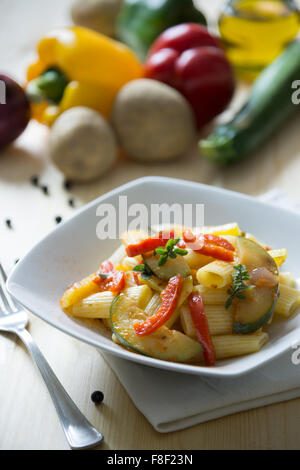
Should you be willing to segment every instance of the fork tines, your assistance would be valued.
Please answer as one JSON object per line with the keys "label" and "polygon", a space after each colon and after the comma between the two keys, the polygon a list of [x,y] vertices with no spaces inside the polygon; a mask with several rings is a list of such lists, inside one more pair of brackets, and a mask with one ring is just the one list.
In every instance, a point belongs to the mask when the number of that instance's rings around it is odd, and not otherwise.
{"label": "fork tines", "polygon": [[8,292],[6,287],[6,283],[7,277],[5,272],[0,262],[0,298],[4,308],[5,312],[3,310],[3,313],[11,313],[16,310],[16,306],[14,302]]}

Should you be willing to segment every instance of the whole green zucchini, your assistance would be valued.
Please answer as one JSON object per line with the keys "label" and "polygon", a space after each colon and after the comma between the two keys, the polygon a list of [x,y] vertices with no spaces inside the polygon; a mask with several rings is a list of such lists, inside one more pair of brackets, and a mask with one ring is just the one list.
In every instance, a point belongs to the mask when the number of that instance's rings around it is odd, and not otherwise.
{"label": "whole green zucchini", "polygon": [[299,108],[292,100],[293,89],[291,84],[296,80],[300,80],[300,40],[291,43],[280,56],[263,71],[254,83],[247,101],[231,121],[218,127],[205,139],[200,140],[199,145],[201,153],[205,158],[216,163],[227,164],[239,161],[246,155],[254,150],[282,125],[285,120]]}
{"label": "whole green zucchini", "polygon": [[170,27],[182,23],[190,22],[202,24],[206,26],[207,22],[203,14],[194,4],[193,0],[123,0],[122,7],[118,18],[117,25],[118,36],[121,41],[125,43],[136,52],[142,61],[144,61],[149,49],[158,36],[164,31]]}

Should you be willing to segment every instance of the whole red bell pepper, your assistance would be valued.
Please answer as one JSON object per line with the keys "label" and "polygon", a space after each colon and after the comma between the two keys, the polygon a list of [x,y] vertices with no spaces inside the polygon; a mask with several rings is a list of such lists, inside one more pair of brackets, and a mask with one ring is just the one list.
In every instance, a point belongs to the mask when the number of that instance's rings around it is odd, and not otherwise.
{"label": "whole red bell pepper", "polygon": [[232,98],[235,86],[233,70],[218,42],[208,31],[205,27],[194,23],[184,23],[165,30],[152,45],[146,61],[144,73],[145,77],[161,81],[175,88],[183,94],[190,103],[195,113],[197,124],[199,128],[206,124],[225,109]]}

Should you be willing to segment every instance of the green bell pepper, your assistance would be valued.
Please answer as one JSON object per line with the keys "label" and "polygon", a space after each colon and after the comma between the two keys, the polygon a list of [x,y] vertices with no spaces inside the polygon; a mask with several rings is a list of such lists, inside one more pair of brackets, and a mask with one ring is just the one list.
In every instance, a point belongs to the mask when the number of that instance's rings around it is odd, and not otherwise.
{"label": "green bell pepper", "polygon": [[136,52],[142,61],[144,60],[150,47],[155,40],[163,31],[172,26],[182,23],[191,22],[201,24],[206,26],[206,20],[202,12],[195,7],[193,0],[124,0],[122,8],[117,21],[117,30],[120,40],[126,44]]}

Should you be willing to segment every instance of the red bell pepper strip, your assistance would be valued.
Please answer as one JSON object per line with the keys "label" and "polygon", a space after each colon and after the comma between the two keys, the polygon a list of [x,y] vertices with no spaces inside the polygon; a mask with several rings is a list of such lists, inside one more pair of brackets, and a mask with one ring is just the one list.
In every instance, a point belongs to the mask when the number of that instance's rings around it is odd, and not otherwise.
{"label": "red bell pepper strip", "polygon": [[213,245],[222,247],[231,251],[235,250],[233,245],[227,240],[224,238],[217,235],[211,234],[199,234],[197,239],[197,237],[190,230],[186,229],[183,232],[183,237],[184,241],[189,242],[194,242],[198,239],[201,242],[205,244],[211,244]]}
{"label": "red bell pepper strip", "polygon": [[225,248],[226,249],[231,251],[235,251],[235,249],[233,245],[227,240],[226,239],[216,235],[210,234],[204,234],[203,236],[206,243],[214,245]]}
{"label": "red bell pepper strip", "polygon": [[154,250],[159,247],[164,247],[169,239],[174,239],[174,229],[169,232],[162,232],[152,237],[143,240],[137,243],[129,244],[126,248],[126,252],[129,257],[133,257]]}
{"label": "red bell pepper strip", "polygon": [[[124,289],[125,283],[125,273],[122,271],[114,271],[116,272],[106,273],[99,273],[93,280],[98,286],[100,291],[104,291],[119,292]],[[101,277],[101,274],[107,274],[107,277]]]}
{"label": "red bell pepper strip", "polygon": [[211,338],[208,325],[207,319],[204,308],[203,301],[201,296],[194,293],[191,293],[188,298],[188,302],[189,308],[194,325],[196,330],[198,341],[202,344],[204,352],[204,356],[205,362],[207,366],[214,366],[216,358],[215,351]]}
{"label": "red bell pepper strip", "polygon": [[186,243],[181,239],[177,244],[177,247],[183,249],[187,248],[186,247]]}
{"label": "red bell pepper strip", "polygon": [[101,265],[99,271],[101,273],[109,273],[113,271],[114,271],[114,267],[110,260],[105,260]]}
{"label": "red bell pepper strip", "polygon": [[234,256],[233,252],[222,247],[213,245],[205,245],[199,250],[194,250],[198,253],[200,253],[204,255],[212,257],[219,260],[231,262],[234,260]]}
{"label": "red bell pepper strip", "polygon": [[140,283],[139,279],[138,274],[137,272],[133,272],[133,274],[134,280],[137,286],[138,285],[139,287]]}
{"label": "red bell pepper strip", "polygon": [[186,246],[196,252],[204,255],[213,257],[220,260],[228,261],[230,262],[234,260],[234,248],[232,244],[227,240],[223,238],[216,235],[210,234],[200,234],[196,237],[190,230],[184,230],[183,234],[183,238],[186,243]]}
{"label": "red bell pepper strip", "polygon": [[183,232],[183,240],[186,242],[192,243],[196,241],[196,235],[189,229],[184,229]]}
{"label": "red bell pepper strip", "polygon": [[161,294],[162,300],[161,306],[155,314],[148,318],[142,323],[134,323],[134,327],[135,331],[138,336],[145,336],[150,334],[155,331],[160,327],[167,322],[174,312],[177,306],[179,297],[181,293],[184,281],[181,275],[176,275],[170,279],[167,286]]}
{"label": "red bell pepper strip", "polygon": [[[124,288],[125,284],[125,275],[123,271],[115,271],[112,263],[108,259],[101,264],[98,274],[95,277],[93,281],[98,285],[100,291],[104,291],[119,292]],[[103,276],[100,275],[103,274]]]}

